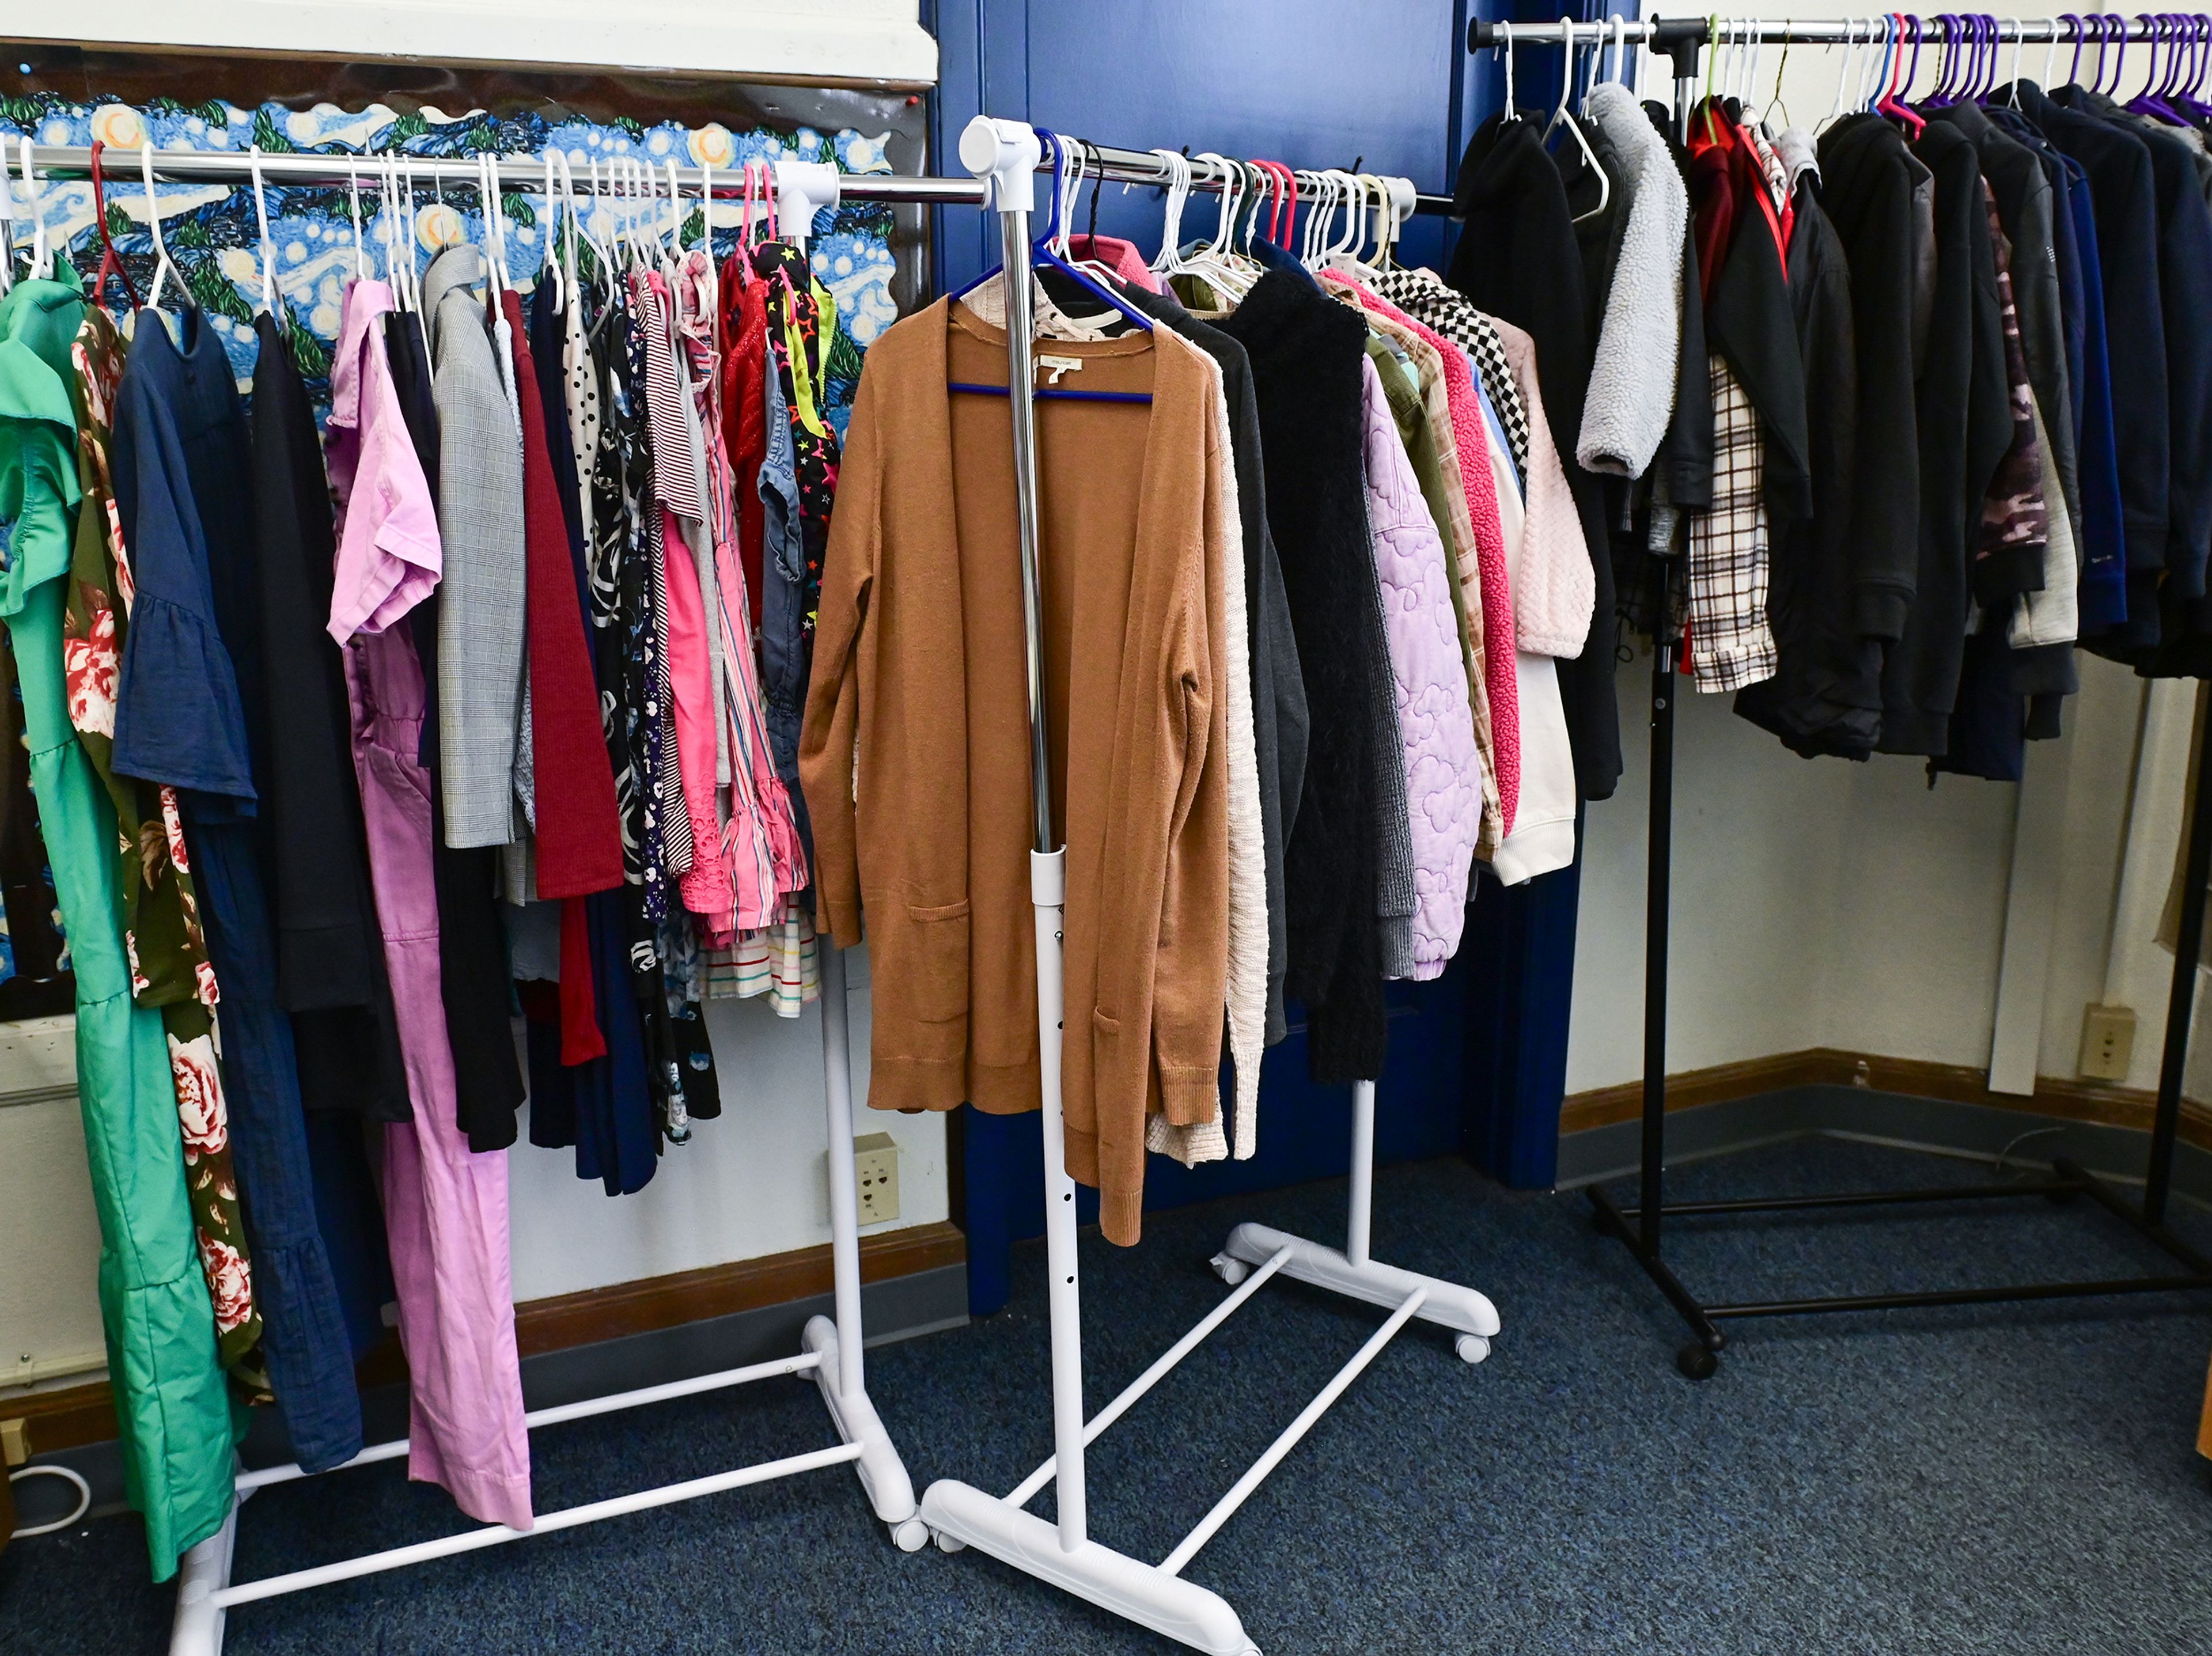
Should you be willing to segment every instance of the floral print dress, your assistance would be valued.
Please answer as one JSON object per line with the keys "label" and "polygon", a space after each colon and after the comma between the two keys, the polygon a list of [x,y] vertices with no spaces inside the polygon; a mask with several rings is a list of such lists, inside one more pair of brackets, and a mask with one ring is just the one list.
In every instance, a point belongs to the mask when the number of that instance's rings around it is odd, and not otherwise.
{"label": "floral print dress", "polygon": [[111,409],[125,362],[126,345],[105,311],[89,306],[72,349],[79,483],[84,496],[77,520],[63,643],[69,717],[115,806],[119,830],[116,857],[133,1000],[161,1011],[174,1082],[195,1238],[214,1308],[221,1362],[256,1401],[269,1394],[260,1354],[261,1321],[254,1303],[250,1254],[238,1198],[218,1059],[217,986],[201,927],[176,791],[117,774],[112,764],[119,666],[133,599],[131,570],[108,468]]}

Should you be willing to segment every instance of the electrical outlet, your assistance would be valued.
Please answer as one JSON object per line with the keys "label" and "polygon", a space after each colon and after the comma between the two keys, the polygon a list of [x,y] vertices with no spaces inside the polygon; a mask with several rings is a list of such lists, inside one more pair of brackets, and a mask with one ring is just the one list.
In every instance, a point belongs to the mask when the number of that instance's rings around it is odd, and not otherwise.
{"label": "electrical outlet", "polygon": [[2078,1071],[2081,1077],[2124,1083],[2130,1071],[2136,1016],[2130,1008],[2092,1004],[2086,1008]]}
{"label": "electrical outlet", "polygon": [[29,1459],[31,1449],[27,1419],[12,1418],[0,1422],[0,1458],[4,1458],[5,1465],[10,1468],[24,1465]]}
{"label": "electrical outlet", "polygon": [[858,1195],[858,1222],[862,1227],[896,1220],[899,1216],[899,1149],[892,1135],[878,1131],[854,1139],[854,1163]]}

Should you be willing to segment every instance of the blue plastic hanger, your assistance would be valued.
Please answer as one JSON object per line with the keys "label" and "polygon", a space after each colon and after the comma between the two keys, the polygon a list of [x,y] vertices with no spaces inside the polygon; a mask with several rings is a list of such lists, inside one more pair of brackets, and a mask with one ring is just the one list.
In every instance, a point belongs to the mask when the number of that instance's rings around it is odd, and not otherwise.
{"label": "blue plastic hanger", "polygon": [[[1045,231],[1034,245],[1033,256],[1036,263],[1057,270],[1147,332],[1153,331],[1153,321],[1088,274],[1060,257],[1051,246],[1060,231],[1066,148],[1048,129],[1036,128],[1038,138],[1049,146],[1054,161],[1051,211]],[[1153,400],[1150,393],[1091,391],[1039,387],[1031,393],[1038,399],[1149,403]],[[1006,386],[951,381],[947,389],[954,392],[1004,397],[1009,393]],[[953,297],[963,297],[1002,271],[994,270],[963,287]]]}

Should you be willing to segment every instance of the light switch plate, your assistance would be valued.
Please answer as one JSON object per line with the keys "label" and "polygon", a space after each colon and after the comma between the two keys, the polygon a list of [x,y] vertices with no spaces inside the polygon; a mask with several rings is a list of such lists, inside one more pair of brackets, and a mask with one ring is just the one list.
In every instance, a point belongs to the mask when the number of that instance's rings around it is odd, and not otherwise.
{"label": "light switch plate", "polygon": [[2078,1071],[2081,1077],[2122,1083],[2127,1078],[2130,1066],[2136,1016],[2131,1009],[2092,1004],[2086,1008]]}
{"label": "light switch plate", "polygon": [[863,1227],[896,1220],[899,1216],[899,1149],[896,1140],[887,1132],[876,1132],[858,1137],[854,1142],[859,1223]]}

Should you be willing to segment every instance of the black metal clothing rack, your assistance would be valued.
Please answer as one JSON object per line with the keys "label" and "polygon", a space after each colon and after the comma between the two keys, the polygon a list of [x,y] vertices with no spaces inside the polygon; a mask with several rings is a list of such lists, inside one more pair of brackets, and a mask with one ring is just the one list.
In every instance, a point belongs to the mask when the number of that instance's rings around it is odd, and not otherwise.
{"label": "black metal clothing rack", "polygon": [[[2058,1158],[2048,1177],[1999,1185],[1923,1187],[1830,1195],[1671,1202],[1665,1199],[1666,1068],[1674,743],[1679,637],[1656,640],[1651,688],[1644,1064],[1639,1194],[1637,1205],[1624,1208],[1598,1185],[1586,1190],[1598,1228],[1624,1244],[1695,1337],[1676,1353],[1677,1368],[1692,1380],[1711,1377],[1728,1339],[1722,1325],[1742,1319],[2212,1289],[2212,1260],[2173,1234],[2166,1222],[2193,1002],[2212,870],[2212,739],[2203,739],[2192,786],[2185,885],[2144,1192],[2139,1205],[2075,1162]],[[1841,1210],[2031,1198],[2063,1202],[2081,1196],[2167,1254],[2180,1271],[2088,1281],[2033,1282],[1920,1292],[1864,1294],[1709,1303],[1676,1277],[1662,1249],[1665,1220]],[[1630,23],[1629,39],[1673,57],[1679,118],[1686,119],[1695,92],[1699,51],[1711,36],[1706,18]],[[1477,23],[1469,27],[1470,51],[1561,37],[1557,27]],[[1843,40],[1845,23],[1756,23],[1735,39]],[[2072,40],[2080,25],[2061,19],[2007,24],[2006,39]],[[1679,556],[1668,561],[1662,627],[1670,625],[1681,569]],[[1575,25],[1577,45],[1612,38],[1610,23]]]}

